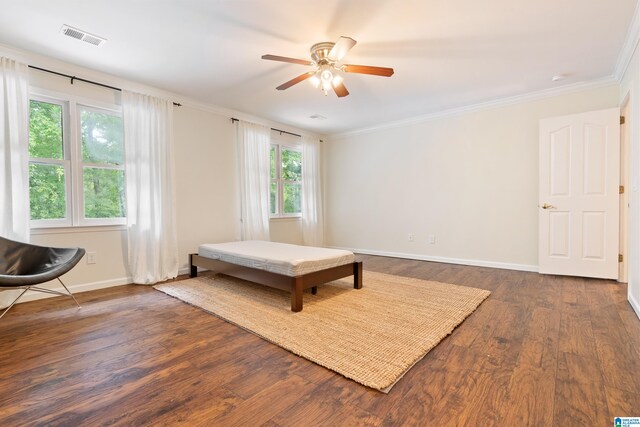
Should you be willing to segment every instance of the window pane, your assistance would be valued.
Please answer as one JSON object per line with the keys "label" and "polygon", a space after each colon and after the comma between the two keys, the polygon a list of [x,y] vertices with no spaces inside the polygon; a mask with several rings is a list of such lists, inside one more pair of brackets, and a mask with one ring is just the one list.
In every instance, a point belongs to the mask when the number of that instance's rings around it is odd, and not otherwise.
{"label": "window pane", "polygon": [[301,213],[301,185],[297,183],[283,183],[283,189],[284,213],[286,214]]}
{"label": "window pane", "polygon": [[62,107],[61,105],[31,100],[30,103],[29,139],[29,157],[36,158],[63,159],[63,144]]}
{"label": "window pane", "polygon": [[121,218],[125,216],[125,188],[124,171],[120,170],[105,169],[85,167],[83,170],[84,192],[84,214],[85,218]]}
{"label": "window pane", "polygon": [[64,167],[57,165],[50,165],[30,163],[29,168],[30,203],[31,219],[35,220],[50,219],[62,219],[66,218],[65,179]]}
{"label": "window pane", "polygon": [[276,173],[276,163],[275,159],[276,155],[276,148],[273,146],[271,146],[270,151],[270,169],[271,179],[275,179],[277,178]]}
{"label": "window pane", "polygon": [[120,165],[124,163],[123,129],[121,117],[105,113],[86,110],[81,110],[80,114],[82,138],[82,157],[84,162]]}
{"label": "window pane", "polygon": [[277,198],[277,182],[271,182],[270,193],[270,211],[271,215],[276,214]]}
{"label": "window pane", "polygon": [[297,181],[301,180],[302,153],[298,151],[289,150],[282,148],[282,179],[286,180]]}

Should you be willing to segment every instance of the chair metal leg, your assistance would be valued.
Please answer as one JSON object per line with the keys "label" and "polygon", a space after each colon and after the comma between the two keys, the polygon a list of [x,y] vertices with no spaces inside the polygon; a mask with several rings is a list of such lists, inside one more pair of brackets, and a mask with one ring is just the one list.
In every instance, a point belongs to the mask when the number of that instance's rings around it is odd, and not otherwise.
{"label": "chair metal leg", "polygon": [[58,276],[58,280],[62,285],[67,292],[69,296],[71,296],[78,307],[78,308],[82,308],[81,307],[75,297],[69,290],[59,277]]}
{"label": "chair metal leg", "polygon": [[0,316],[0,320],[15,304],[29,289],[29,287],[26,287],[14,301],[4,310]]}
{"label": "chair metal leg", "polygon": [[39,288],[35,286],[26,286],[17,289],[24,289],[20,294],[0,315],[0,319],[9,311],[26,292],[30,290],[35,291],[53,294],[63,296],[70,296],[74,301],[79,309],[81,307],[74,295],[73,295],[58,276],[58,280],[62,285],[68,294],[57,291],[48,289]]}

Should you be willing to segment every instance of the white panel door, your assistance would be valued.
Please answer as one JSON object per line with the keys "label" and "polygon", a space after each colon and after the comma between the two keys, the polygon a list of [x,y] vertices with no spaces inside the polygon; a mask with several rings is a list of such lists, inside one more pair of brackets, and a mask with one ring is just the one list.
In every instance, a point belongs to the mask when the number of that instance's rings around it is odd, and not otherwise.
{"label": "white panel door", "polygon": [[539,273],[616,279],[618,275],[619,203],[619,171],[620,141],[619,108],[610,109],[572,115],[540,120],[539,197]]}

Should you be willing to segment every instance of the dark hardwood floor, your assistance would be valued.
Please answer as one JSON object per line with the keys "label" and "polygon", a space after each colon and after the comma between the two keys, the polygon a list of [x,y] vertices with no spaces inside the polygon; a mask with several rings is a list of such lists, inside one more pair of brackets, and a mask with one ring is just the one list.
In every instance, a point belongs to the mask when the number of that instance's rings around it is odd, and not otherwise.
{"label": "dark hardwood floor", "polygon": [[615,282],[359,255],[365,269],[488,289],[493,294],[456,330],[410,370],[387,395],[371,390],[292,354],[200,310],[147,287],[129,285],[76,295],[83,307],[79,311],[68,298],[56,298],[17,305],[0,322],[0,426],[37,425],[201,425],[310,426],[315,425],[526,426],[611,426],[614,416],[640,416],[640,322],[626,300],[626,285]]}

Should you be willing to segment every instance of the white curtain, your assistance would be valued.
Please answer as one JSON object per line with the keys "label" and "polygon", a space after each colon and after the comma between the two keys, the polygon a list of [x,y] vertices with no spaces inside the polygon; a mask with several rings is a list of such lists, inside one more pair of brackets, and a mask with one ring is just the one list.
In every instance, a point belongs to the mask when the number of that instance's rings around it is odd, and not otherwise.
{"label": "white curtain", "polygon": [[128,253],[129,265],[134,283],[151,284],[177,276],[179,266],[176,229],[173,153],[173,107],[172,102],[145,95],[123,91],[122,97],[126,159],[127,214],[128,222]]}
{"label": "white curtain", "polygon": [[[27,65],[0,56],[0,236],[14,240],[29,242],[29,230],[30,212],[29,201],[28,152],[28,129],[29,109],[28,86],[28,69]],[[21,290],[0,291],[0,307],[5,307],[9,305]]]}
{"label": "white curtain", "polygon": [[10,59],[0,57],[0,235],[13,240],[28,242],[29,234],[30,209],[29,204],[28,147],[29,129],[28,66]]}
{"label": "white curtain", "polygon": [[324,242],[323,217],[322,194],[321,190],[320,147],[320,141],[310,137],[302,136],[302,185],[301,191],[302,205],[302,227],[304,244],[310,246],[323,246]]}
{"label": "white curtain", "polygon": [[269,240],[269,209],[270,187],[270,128],[261,125],[240,121],[238,127],[238,151],[241,210],[241,224],[242,240]]}

